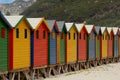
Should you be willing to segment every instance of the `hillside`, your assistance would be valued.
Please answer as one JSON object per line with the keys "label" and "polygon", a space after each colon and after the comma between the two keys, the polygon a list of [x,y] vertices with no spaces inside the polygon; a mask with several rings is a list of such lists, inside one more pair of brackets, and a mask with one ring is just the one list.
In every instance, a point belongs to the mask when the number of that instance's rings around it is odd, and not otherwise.
{"label": "hillside", "polygon": [[80,22],[87,21],[88,24],[92,24],[106,26],[120,26],[120,1],[118,0],[103,0],[105,1],[101,0],[36,0],[38,1],[24,11],[22,14],[26,15],[28,17],[44,17],[48,19],[64,20],[68,22],[72,21],[76,22]]}

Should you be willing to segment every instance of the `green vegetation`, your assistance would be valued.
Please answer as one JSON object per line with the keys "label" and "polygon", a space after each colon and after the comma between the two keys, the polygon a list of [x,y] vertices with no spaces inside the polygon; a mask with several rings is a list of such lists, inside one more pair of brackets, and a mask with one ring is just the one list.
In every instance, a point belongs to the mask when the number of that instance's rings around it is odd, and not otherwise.
{"label": "green vegetation", "polygon": [[78,22],[80,23],[84,21],[87,21],[88,24],[92,24],[104,26],[118,26],[119,28],[120,22],[120,1],[118,0],[39,0],[31,6],[22,13],[23,14],[27,16],[28,17],[45,17],[47,19],[66,20],[64,21],[71,22]]}

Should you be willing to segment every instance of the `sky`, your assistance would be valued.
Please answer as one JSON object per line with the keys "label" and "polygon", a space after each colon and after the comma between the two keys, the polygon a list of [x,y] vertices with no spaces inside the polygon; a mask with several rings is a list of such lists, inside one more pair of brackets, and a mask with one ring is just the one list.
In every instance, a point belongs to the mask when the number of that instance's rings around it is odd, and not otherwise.
{"label": "sky", "polygon": [[0,4],[9,4],[14,2],[16,0],[0,0]]}

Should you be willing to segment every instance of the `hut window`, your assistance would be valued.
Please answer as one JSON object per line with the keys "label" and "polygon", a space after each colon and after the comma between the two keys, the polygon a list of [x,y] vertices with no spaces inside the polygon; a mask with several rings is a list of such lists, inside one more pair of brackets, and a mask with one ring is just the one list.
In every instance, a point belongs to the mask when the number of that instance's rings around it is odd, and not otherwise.
{"label": "hut window", "polygon": [[16,38],[19,38],[19,29],[17,27],[16,32]]}
{"label": "hut window", "polygon": [[64,33],[61,34],[61,39],[64,39]]}
{"label": "hut window", "polygon": [[56,33],[52,32],[52,39],[55,39],[55,34]]}
{"label": "hut window", "polygon": [[71,37],[70,38],[70,33],[68,33],[69,41]]}
{"label": "hut window", "polygon": [[24,32],[24,38],[27,38],[27,29],[25,29]]}
{"label": "hut window", "polygon": [[76,37],[75,32],[73,36],[74,40],[75,40]]}
{"label": "hut window", "polygon": [[115,40],[117,40],[117,36],[115,36]]}
{"label": "hut window", "polygon": [[5,29],[3,28],[1,28],[1,37],[4,38],[5,38]]}
{"label": "hut window", "polygon": [[99,40],[99,36],[97,36],[98,41]]}
{"label": "hut window", "polygon": [[43,39],[46,39],[46,31],[44,29],[43,34]]}
{"label": "hut window", "polygon": [[93,36],[94,35],[90,34],[90,39],[93,40]]}
{"label": "hut window", "polygon": [[107,34],[105,37],[105,40],[107,40]]}
{"label": "hut window", "polygon": [[113,37],[111,34],[111,39],[112,41]]}
{"label": "hut window", "polygon": [[86,38],[86,34],[84,32],[84,41]]}
{"label": "hut window", "polygon": [[80,32],[79,39],[81,39],[81,34]]}
{"label": "hut window", "polygon": [[39,30],[37,30],[36,33],[36,38],[39,39]]}
{"label": "hut window", "polygon": [[102,36],[103,38],[104,41],[104,35]]}

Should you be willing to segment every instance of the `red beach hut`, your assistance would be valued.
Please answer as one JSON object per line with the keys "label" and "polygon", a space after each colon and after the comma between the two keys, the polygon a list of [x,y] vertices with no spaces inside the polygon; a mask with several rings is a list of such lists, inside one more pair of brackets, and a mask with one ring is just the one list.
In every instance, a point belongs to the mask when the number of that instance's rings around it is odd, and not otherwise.
{"label": "red beach hut", "polygon": [[33,29],[33,31],[31,33],[31,66],[35,67],[46,66],[48,63],[48,35],[49,29],[48,25],[45,20],[44,18],[27,18],[28,22],[29,22]]}
{"label": "red beach hut", "polygon": [[75,24],[76,27],[78,31],[78,62],[82,62],[86,61],[87,57],[87,35],[88,35],[87,31],[85,27],[85,24]]}
{"label": "red beach hut", "polygon": [[108,35],[108,58],[112,58],[113,56],[113,35],[114,37],[113,29],[111,27],[107,27],[109,37]]}

